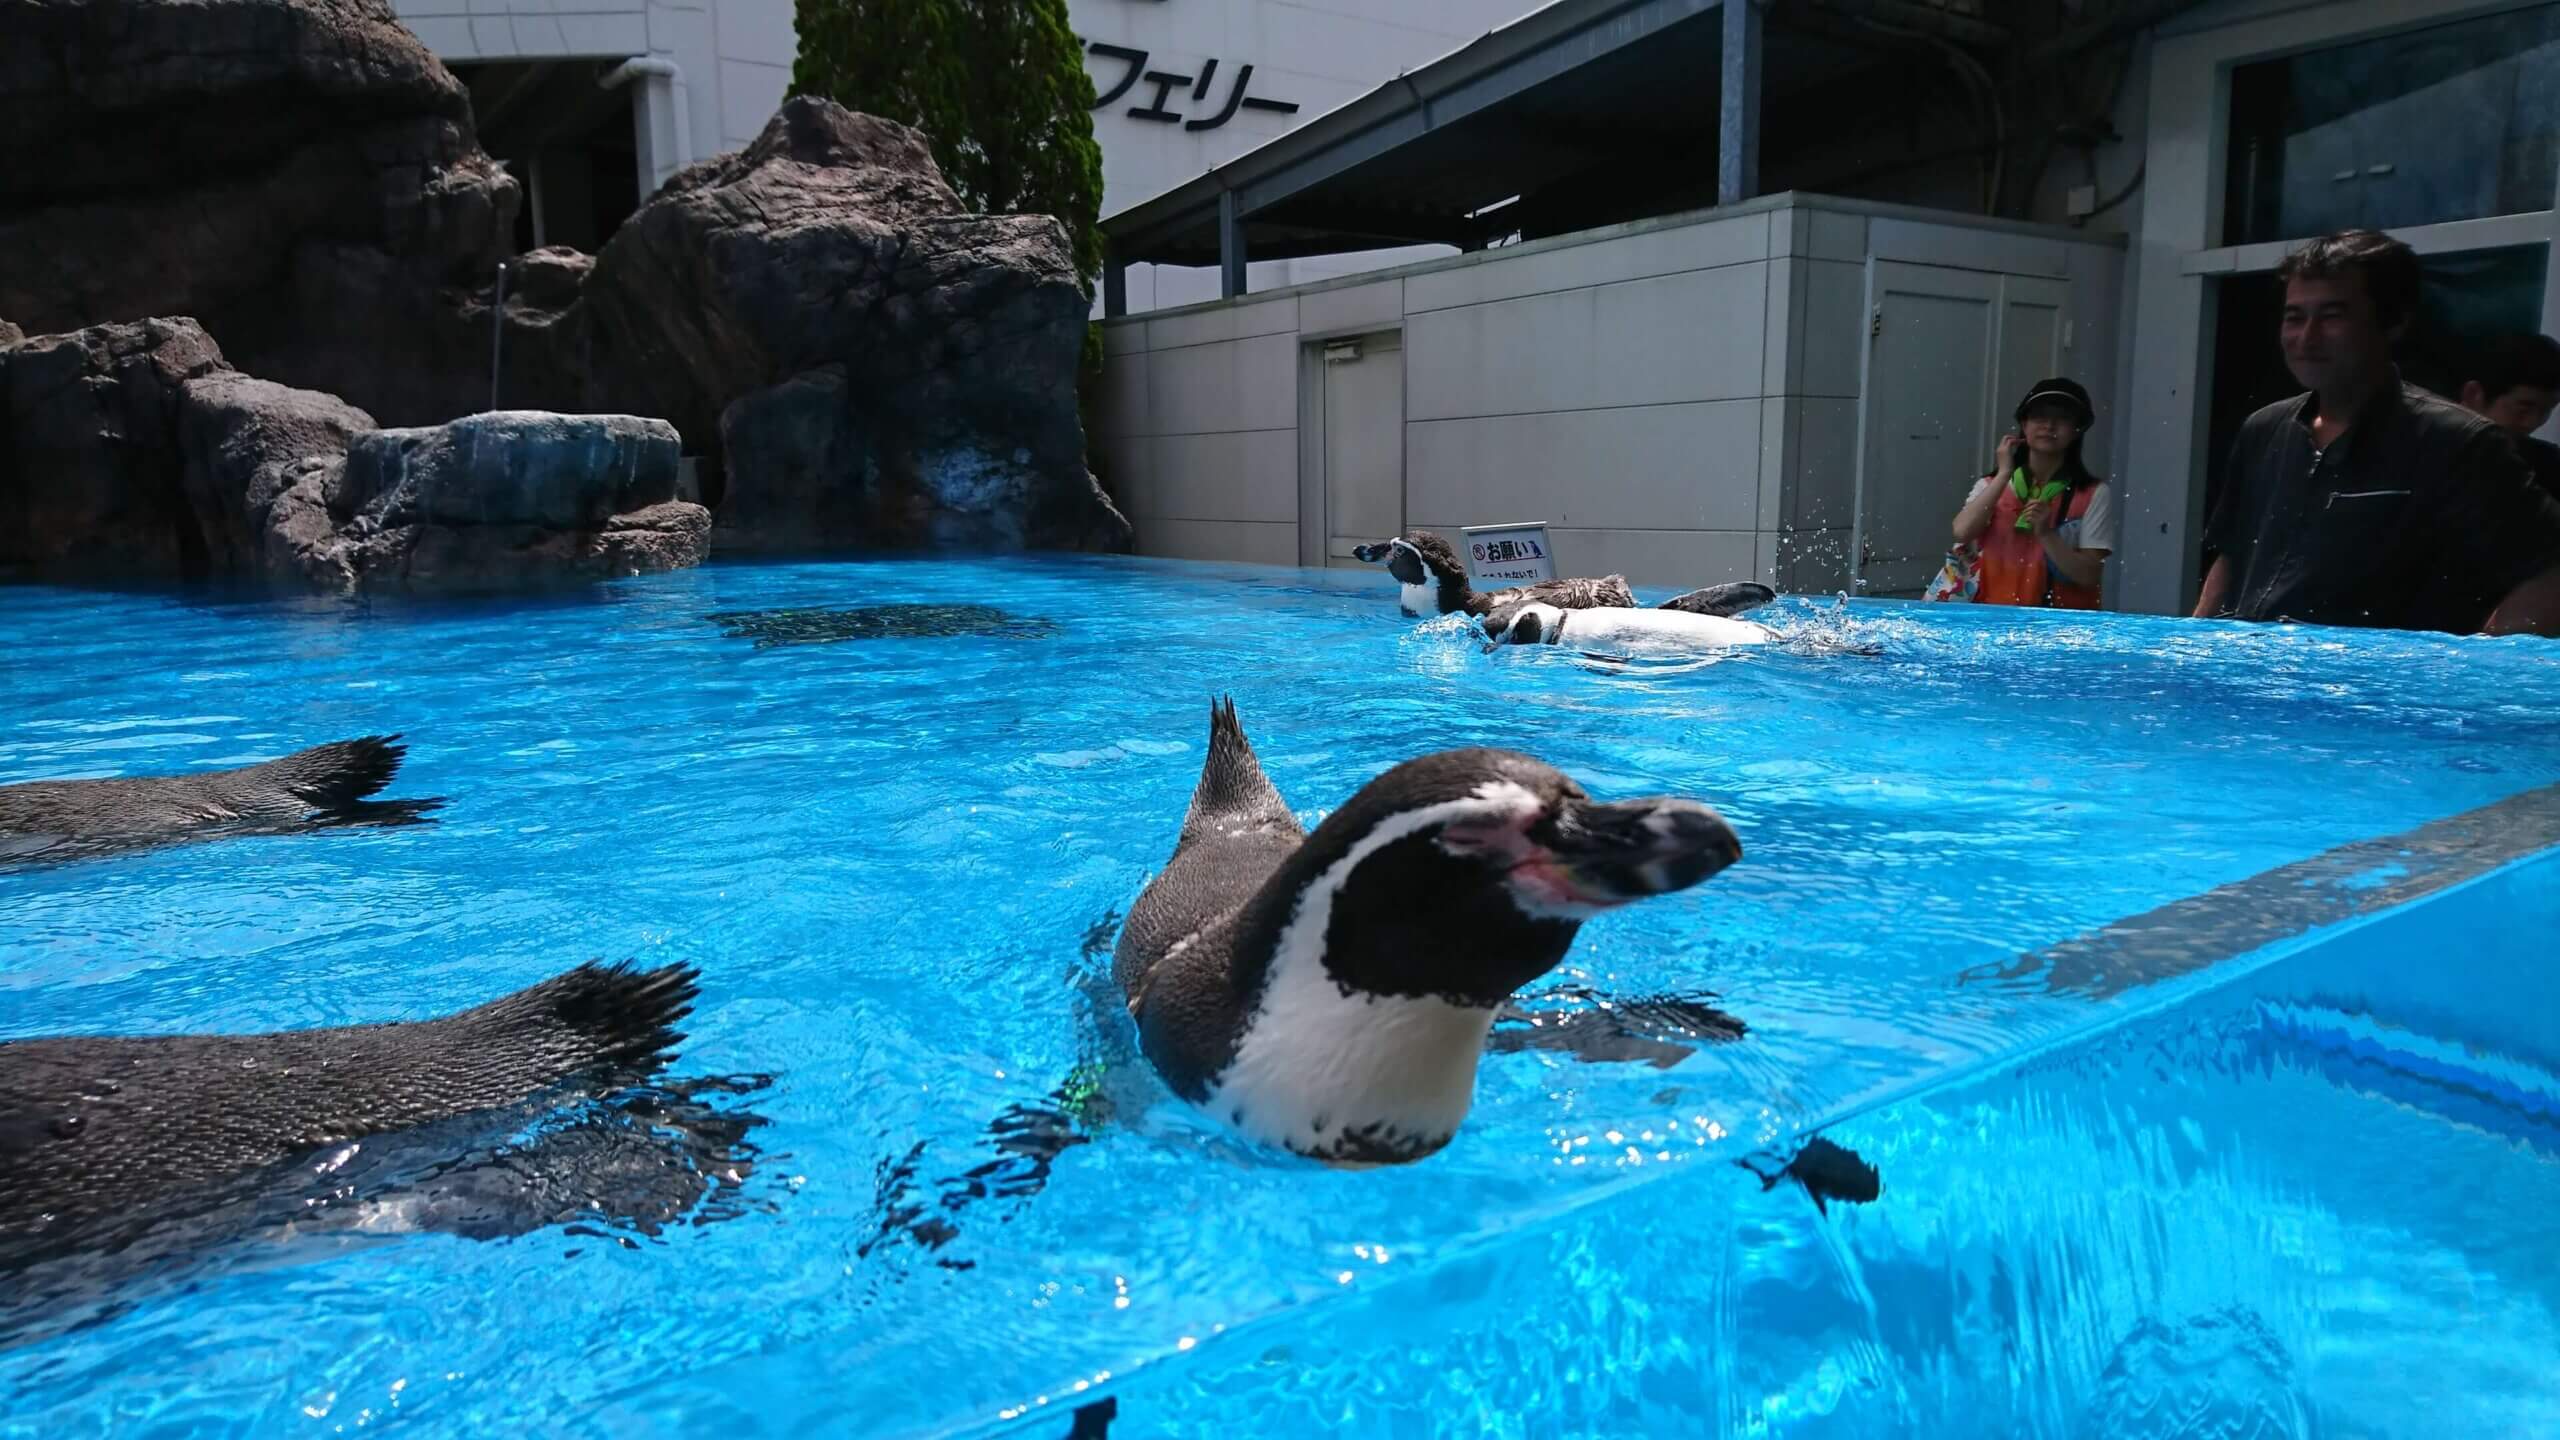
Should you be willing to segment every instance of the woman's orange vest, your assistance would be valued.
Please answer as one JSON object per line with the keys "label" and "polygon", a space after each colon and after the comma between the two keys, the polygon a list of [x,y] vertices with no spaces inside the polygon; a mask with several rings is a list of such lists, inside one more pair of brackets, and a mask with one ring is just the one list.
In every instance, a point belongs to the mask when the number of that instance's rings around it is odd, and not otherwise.
{"label": "woman's orange vest", "polygon": [[[1979,585],[1975,603],[2100,609],[2100,589],[2072,584],[2051,569],[2038,534],[2015,528],[2024,503],[2005,477],[1998,481],[1998,500],[1989,528],[1980,540]],[[2094,484],[2076,487],[2066,499],[2065,512],[2055,523],[2082,518],[2098,489]]]}

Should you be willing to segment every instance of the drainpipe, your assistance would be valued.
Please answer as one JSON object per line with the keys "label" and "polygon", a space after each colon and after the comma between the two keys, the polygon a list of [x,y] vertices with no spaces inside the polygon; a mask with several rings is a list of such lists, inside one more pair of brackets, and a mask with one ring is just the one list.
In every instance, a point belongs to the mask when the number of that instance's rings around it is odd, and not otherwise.
{"label": "drainpipe", "polygon": [[664,55],[630,57],[598,80],[599,88],[610,90],[637,79],[641,84],[640,100],[633,111],[640,184],[644,200],[692,160],[687,87],[680,66]]}

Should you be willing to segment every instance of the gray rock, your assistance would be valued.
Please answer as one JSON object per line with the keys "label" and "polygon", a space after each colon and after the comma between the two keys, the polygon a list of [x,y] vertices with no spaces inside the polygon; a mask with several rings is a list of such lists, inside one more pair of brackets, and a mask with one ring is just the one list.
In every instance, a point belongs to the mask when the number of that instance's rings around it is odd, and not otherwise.
{"label": "gray rock", "polygon": [[381,430],[356,437],[335,477],[319,476],[320,494],[342,540],[342,555],[357,584],[415,589],[502,588],[559,579],[626,575],[698,564],[707,554],[711,518],[701,506],[676,499],[678,441],[667,423],[633,416],[511,411],[465,417],[445,426]]}
{"label": "gray rock", "polygon": [[184,386],[193,378],[227,369],[220,351],[193,319],[177,318],[90,327],[72,333],[24,338],[0,352],[0,560],[65,575],[189,577],[205,574],[208,560],[182,486],[179,422]]}
{"label": "gray rock", "polygon": [[44,334],[144,316],[195,315],[236,365],[287,384],[326,388],[391,421],[440,420],[486,402],[488,345],[431,355],[420,341],[452,323],[445,287],[486,283],[510,246],[519,186],[476,147],[467,91],[380,0],[13,0],[0,7],[0,156],[0,311]]}
{"label": "gray rock", "polygon": [[889,533],[889,521],[876,513],[876,473],[855,429],[847,367],[832,362],[733,400],[722,412],[720,429],[724,462],[724,488],[714,531],[724,551],[777,551],[857,547]]}
{"label": "gray rock", "polygon": [[[939,544],[1127,550],[1131,531],[1087,470],[1075,382],[1088,311],[1062,228],[1051,217],[968,213],[944,182],[918,132],[803,95],[789,100],[747,149],[695,164],[675,177],[609,240],[581,291],[591,331],[583,356],[619,408],[669,416],[690,445],[723,461],[722,542],[744,548],[827,545],[921,548]],[[728,517],[731,493],[748,509]]]}
{"label": "gray rock", "polygon": [[503,411],[465,417],[442,426],[376,430],[352,444],[339,488],[330,497],[333,513],[370,515],[377,524],[530,525],[555,529],[595,529],[613,515],[675,499],[680,445],[675,430],[664,421],[626,415],[565,415],[538,411]]}
{"label": "gray rock", "polygon": [[[313,548],[334,537],[322,499],[329,476],[341,469],[351,441],[375,429],[371,416],[331,395],[288,387],[226,369],[185,382],[180,422],[183,489],[204,542],[212,574],[235,579],[300,576],[339,589],[341,565],[324,562],[315,574],[307,557]],[[278,519],[278,505],[297,488],[307,492]]]}
{"label": "gray rock", "polygon": [[499,412],[428,428],[376,430],[368,414],[333,396],[239,374],[193,321],[178,319],[99,327],[0,346],[0,558],[48,574],[253,581],[333,593],[382,588],[506,587],[637,573],[698,564],[708,551],[709,512],[677,497],[676,433],[666,423],[629,416]]}
{"label": "gray rock", "polygon": [[[0,473],[0,556],[108,575],[293,574],[322,585],[365,584],[375,539],[341,552],[324,535],[352,522],[345,494],[373,495],[380,474],[336,469],[329,440],[353,422],[209,397],[194,471],[178,463],[176,383],[230,363],[281,388],[343,396],[347,412],[395,426],[430,426],[491,406],[491,330],[504,333],[498,404],[558,412],[664,415],[695,457],[726,542],[743,549],[968,546],[1128,549],[1130,528],[1086,470],[1075,380],[1088,308],[1061,227],[1047,216],[973,214],[960,205],[916,131],[809,97],[792,98],[745,150],[702,161],[673,178],[592,258],[556,246],[512,258],[503,308],[494,309],[494,266],[510,247],[519,187],[477,147],[467,92],[380,0],[8,0],[0,5],[0,155],[31,158],[0,173],[0,313],[39,333],[126,336],[74,347],[0,338],[0,358],[32,348],[20,435],[0,435],[0,458],[37,456],[35,469]],[[454,557],[502,515],[584,536],[576,565],[653,562],[689,552],[689,525],[607,529],[605,520],[648,510],[675,492],[620,495],[607,509],[539,487],[518,492],[482,473],[447,499],[420,491],[416,521],[376,515],[377,531],[450,524]],[[208,359],[172,352],[168,379],[83,391],[164,344],[140,338],[139,324],[186,325]]]}

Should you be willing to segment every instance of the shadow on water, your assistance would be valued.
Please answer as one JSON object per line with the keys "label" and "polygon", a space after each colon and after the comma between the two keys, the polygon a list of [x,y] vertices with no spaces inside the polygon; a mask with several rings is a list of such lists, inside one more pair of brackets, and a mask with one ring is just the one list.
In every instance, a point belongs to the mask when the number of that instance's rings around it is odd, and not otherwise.
{"label": "shadow on water", "polygon": [[912,604],[846,607],[819,607],[712,613],[703,617],[722,626],[724,638],[752,638],[758,650],[776,646],[899,638],[945,638],[982,635],[1035,640],[1056,634],[1059,626],[1043,617],[1018,617],[995,607],[973,604]]}
{"label": "shadow on water", "polygon": [[733,1102],[768,1088],[771,1075],[677,1078],[580,1098],[569,1091],[458,1119],[331,1147],[147,1209],[17,1237],[0,1237],[0,1347],[22,1345],[103,1324],[151,1300],[200,1287],[227,1273],[316,1261],[351,1246],[388,1243],[401,1235],[439,1234],[486,1242],[516,1240],[551,1230],[572,1241],[562,1258],[575,1258],[591,1243],[638,1250],[678,1227],[698,1227],[779,1209],[779,1201],[749,1183],[766,1158],[751,1138],[767,1119]]}

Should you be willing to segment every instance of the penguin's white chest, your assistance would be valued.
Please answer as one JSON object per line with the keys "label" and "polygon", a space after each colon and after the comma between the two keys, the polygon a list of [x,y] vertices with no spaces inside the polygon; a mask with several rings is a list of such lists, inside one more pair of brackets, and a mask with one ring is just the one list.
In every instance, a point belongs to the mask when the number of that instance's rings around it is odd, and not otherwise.
{"label": "penguin's white chest", "polygon": [[1406,615],[1418,618],[1428,618],[1438,615],[1438,587],[1435,581],[1418,584],[1402,584],[1400,588],[1400,605]]}
{"label": "penguin's white chest", "polygon": [[1202,1108],[1248,1138],[1321,1159],[1375,1163],[1421,1158],[1447,1144],[1471,1108],[1476,1072],[1495,1013],[1491,1008],[1457,1005],[1441,999],[1346,992],[1317,963],[1279,969],[1230,1066],[1218,1078]]}
{"label": "penguin's white chest", "polygon": [[1726,648],[1765,645],[1773,636],[1766,627],[1746,619],[1661,610],[1607,608],[1569,611],[1557,643],[1644,653],[1690,654]]}

